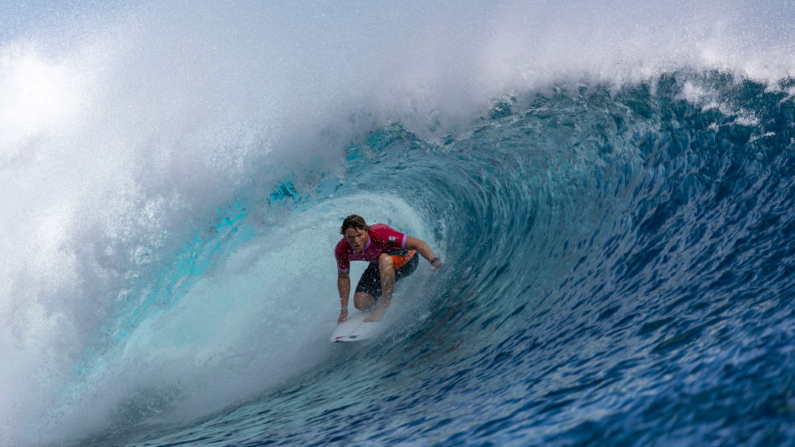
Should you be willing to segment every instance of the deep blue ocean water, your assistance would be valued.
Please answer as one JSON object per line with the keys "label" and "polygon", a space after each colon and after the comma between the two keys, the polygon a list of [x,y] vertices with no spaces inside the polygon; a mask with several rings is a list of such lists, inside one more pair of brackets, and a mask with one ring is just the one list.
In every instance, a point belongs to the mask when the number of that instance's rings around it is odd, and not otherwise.
{"label": "deep blue ocean water", "polygon": [[[298,11],[239,3],[228,9],[205,4],[172,23],[176,11],[146,3],[101,18],[70,18],[89,28],[70,36],[70,50],[58,50],[49,33],[4,42],[0,89],[6,96],[2,162],[4,250],[3,274],[10,278],[0,291],[1,338],[0,445],[174,446],[189,445],[791,445],[795,436],[795,111],[791,32],[774,41],[749,39],[761,51],[707,45],[724,32],[709,8],[686,11],[702,29],[682,41],[707,57],[657,50],[658,29],[638,29],[637,47],[582,51],[582,66],[527,46],[524,22],[553,34],[554,23],[590,23],[587,7],[573,17],[544,3],[520,4],[484,19],[485,4],[429,13],[452,20],[431,30],[415,22],[423,6],[367,8],[354,14],[332,3],[298,5]],[[426,262],[398,288],[385,335],[372,342],[329,344],[339,308],[333,252],[342,218],[353,212],[427,241],[446,265],[434,274]],[[386,37],[371,43],[368,29],[347,36],[347,25],[362,17],[381,16]],[[392,46],[421,32],[434,38],[404,52]],[[260,20],[286,18],[288,23],[263,27]],[[664,23],[662,36],[679,29],[674,21]],[[587,28],[582,35],[614,41]],[[751,21],[751,30],[770,16],[762,14]],[[24,229],[10,231],[13,222],[30,222]],[[642,7],[626,14],[653,14]]]}

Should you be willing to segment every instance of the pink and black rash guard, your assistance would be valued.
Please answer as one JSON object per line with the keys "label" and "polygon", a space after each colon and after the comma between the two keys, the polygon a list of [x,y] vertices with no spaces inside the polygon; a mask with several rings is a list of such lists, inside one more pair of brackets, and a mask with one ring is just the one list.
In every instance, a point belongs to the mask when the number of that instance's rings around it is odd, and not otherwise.
{"label": "pink and black rash guard", "polygon": [[350,261],[366,261],[372,263],[377,263],[380,255],[389,250],[399,248],[405,248],[407,236],[397,231],[385,224],[375,224],[370,226],[368,233],[369,237],[369,241],[362,251],[357,253],[353,249],[343,236],[341,241],[336,245],[335,254],[338,270],[342,272],[348,272],[350,268]]}

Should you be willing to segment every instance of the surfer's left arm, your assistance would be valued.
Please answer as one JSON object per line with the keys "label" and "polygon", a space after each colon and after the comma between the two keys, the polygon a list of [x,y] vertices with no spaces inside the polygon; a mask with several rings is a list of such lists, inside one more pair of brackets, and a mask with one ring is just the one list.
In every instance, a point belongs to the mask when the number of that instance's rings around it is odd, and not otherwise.
{"label": "surfer's left arm", "polygon": [[441,260],[436,257],[431,249],[425,241],[409,236],[407,236],[406,239],[405,248],[412,250],[416,250],[431,264],[434,271],[439,268],[443,264]]}

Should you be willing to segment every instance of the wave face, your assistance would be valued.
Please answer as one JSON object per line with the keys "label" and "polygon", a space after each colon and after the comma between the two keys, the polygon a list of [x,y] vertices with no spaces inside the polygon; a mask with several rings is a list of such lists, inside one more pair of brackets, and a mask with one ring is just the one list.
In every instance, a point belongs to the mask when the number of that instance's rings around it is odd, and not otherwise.
{"label": "wave face", "polygon": [[[545,3],[426,5],[413,2],[342,8],[333,2],[300,2],[288,8],[239,2],[234,7],[139,5],[97,10],[72,6],[53,19],[43,10],[10,11],[17,20],[0,35],[0,183],[3,187],[0,286],[0,445],[332,444],[553,445],[787,444],[793,437],[795,288],[795,68],[791,5],[700,3],[684,9],[677,2],[627,6],[618,12],[600,3],[578,9]],[[397,290],[388,333],[374,343],[338,346],[327,343],[338,313],[333,249],[341,220],[352,212],[428,241],[446,265],[432,274],[426,263]]]}

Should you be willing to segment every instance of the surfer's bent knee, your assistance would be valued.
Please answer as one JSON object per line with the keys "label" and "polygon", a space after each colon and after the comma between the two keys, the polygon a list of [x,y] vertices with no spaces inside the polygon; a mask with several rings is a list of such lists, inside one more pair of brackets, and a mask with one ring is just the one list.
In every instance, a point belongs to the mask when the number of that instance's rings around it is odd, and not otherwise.
{"label": "surfer's bent knee", "polygon": [[354,295],[354,305],[356,309],[360,310],[365,310],[371,308],[375,303],[375,299],[372,294],[364,292],[356,292]]}
{"label": "surfer's bent knee", "polygon": [[394,263],[392,257],[386,253],[382,253],[379,257],[379,270],[384,270],[382,269],[386,268],[394,270]]}

